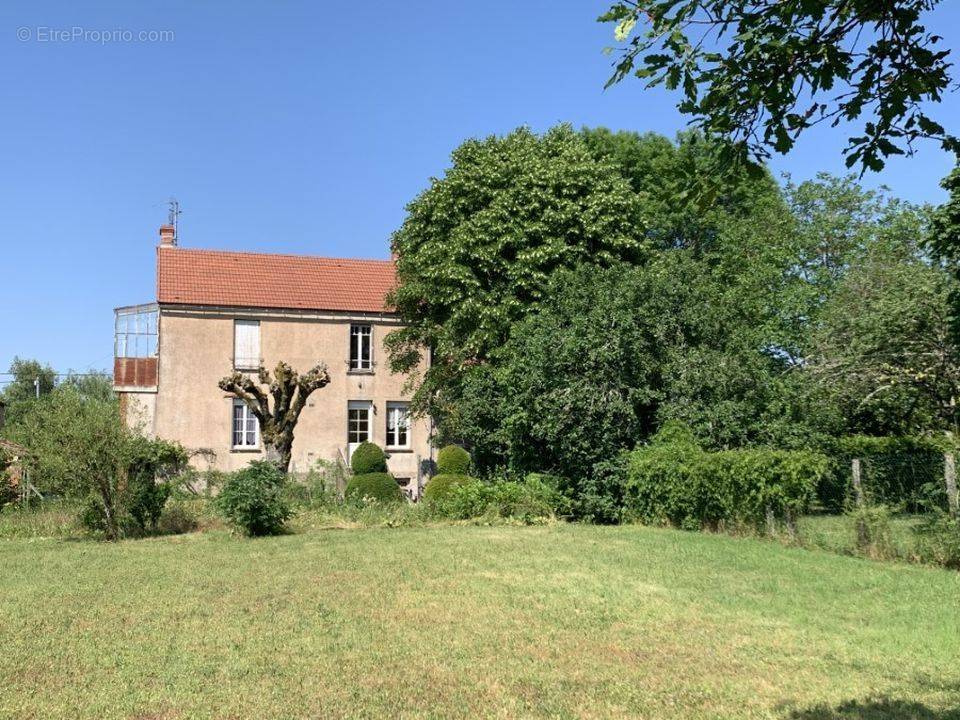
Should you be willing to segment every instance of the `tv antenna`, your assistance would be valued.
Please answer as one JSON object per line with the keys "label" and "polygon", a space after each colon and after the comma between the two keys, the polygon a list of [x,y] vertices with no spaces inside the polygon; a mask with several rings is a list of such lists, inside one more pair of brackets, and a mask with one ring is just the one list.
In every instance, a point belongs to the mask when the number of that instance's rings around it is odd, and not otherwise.
{"label": "tv antenna", "polygon": [[179,202],[176,198],[171,197],[168,202],[169,207],[168,214],[168,223],[174,227],[174,237],[178,237],[178,219],[181,213]]}

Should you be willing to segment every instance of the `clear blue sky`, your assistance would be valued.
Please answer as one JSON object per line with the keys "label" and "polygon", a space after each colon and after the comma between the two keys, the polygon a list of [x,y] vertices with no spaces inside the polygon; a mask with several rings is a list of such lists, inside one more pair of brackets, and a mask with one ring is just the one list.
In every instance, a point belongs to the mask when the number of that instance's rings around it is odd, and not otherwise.
{"label": "clear blue sky", "polygon": [[[600,52],[611,40],[611,28],[594,23],[605,2],[488,0],[484,2],[334,3],[300,2],[129,2],[7,0],[0,8],[0,212],[0,371],[18,354],[52,363],[57,370],[111,367],[113,306],[153,300],[156,230],[165,218],[165,200],[173,194],[182,202],[181,242],[184,246],[386,258],[389,234],[402,222],[405,204],[447,166],[450,151],[465,138],[504,132],[524,123],[540,131],[558,122],[673,134],[684,125],[669,93],[643,90],[637,80],[603,92],[611,60]],[[931,144],[913,158],[891,162],[883,173],[865,179],[912,201],[941,201],[938,180],[950,170],[950,159]],[[802,181],[820,170],[842,172],[843,133],[826,129],[807,136],[789,157],[775,159],[772,168]],[[960,3],[947,0],[929,22],[960,53]],[[173,31],[169,41],[97,43],[93,31]],[[954,93],[934,115],[956,131],[960,98]],[[87,31],[87,39],[52,41],[52,32],[76,29]]]}

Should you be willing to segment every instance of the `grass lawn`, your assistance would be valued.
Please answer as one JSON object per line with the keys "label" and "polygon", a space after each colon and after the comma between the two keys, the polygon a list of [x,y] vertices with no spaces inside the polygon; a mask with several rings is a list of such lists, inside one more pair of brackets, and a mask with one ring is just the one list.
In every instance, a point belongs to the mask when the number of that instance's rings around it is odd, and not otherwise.
{"label": "grass lawn", "polygon": [[[824,514],[801,517],[798,522],[798,529],[803,543],[808,546],[845,554],[855,554],[855,526],[850,518],[842,515],[828,515]],[[915,537],[914,528],[922,522],[922,516],[897,515],[890,519],[890,534],[891,550],[896,557],[907,558],[915,555]]]}
{"label": "grass lawn", "polygon": [[764,718],[916,718],[936,720],[960,719],[960,572],[862,560],[748,539],[632,527],[558,525],[542,527],[440,527],[308,530],[284,537],[245,541],[219,531],[111,544],[59,539],[0,540],[0,717],[55,718],[542,717]]}

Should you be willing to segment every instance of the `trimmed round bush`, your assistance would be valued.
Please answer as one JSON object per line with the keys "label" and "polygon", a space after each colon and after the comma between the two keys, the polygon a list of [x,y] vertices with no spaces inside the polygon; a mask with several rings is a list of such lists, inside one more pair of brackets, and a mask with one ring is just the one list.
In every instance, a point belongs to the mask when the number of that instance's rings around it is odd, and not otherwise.
{"label": "trimmed round bush", "polygon": [[423,495],[425,500],[431,501],[444,499],[450,496],[455,488],[466,484],[470,482],[471,478],[464,474],[437,474],[430,479],[424,489]]}
{"label": "trimmed round bush", "polygon": [[227,523],[249,536],[273,535],[282,532],[285,521],[291,516],[291,511],[284,498],[283,492],[286,477],[273,462],[255,461],[245,468],[230,475],[216,499],[216,508]]}
{"label": "trimmed round bush", "polygon": [[346,499],[358,500],[371,499],[381,502],[396,502],[404,499],[403,493],[393,476],[385,472],[372,472],[374,473],[358,474],[353,476],[348,483],[345,493]]}
{"label": "trimmed round bush", "polygon": [[362,475],[376,473],[387,473],[386,457],[382,449],[373,443],[369,442],[362,442],[353,453],[351,459],[351,469],[355,475]]}
{"label": "trimmed round bush", "polygon": [[456,445],[448,445],[441,449],[438,454],[437,465],[438,475],[467,475],[470,469],[471,459],[469,453],[461,447]]}

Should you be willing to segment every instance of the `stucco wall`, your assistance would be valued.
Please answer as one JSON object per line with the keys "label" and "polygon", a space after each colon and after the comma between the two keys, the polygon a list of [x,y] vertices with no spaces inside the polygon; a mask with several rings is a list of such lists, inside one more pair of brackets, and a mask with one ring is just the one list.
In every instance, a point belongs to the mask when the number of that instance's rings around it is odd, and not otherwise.
{"label": "stucco wall", "polygon": [[[259,319],[262,363],[270,370],[282,359],[298,371],[306,371],[319,361],[327,363],[332,382],[312,395],[298,422],[290,470],[297,472],[307,471],[318,459],[332,460],[347,455],[347,413],[350,400],[373,401],[373,441],[384,448],[386,440],[386,403],[408,399],[402,392],[404,377],[390,373],[382,343],[385,336],[395,325],[386,319],[354,318],[372,325],[375,366],[372,374],[348,374],[350,317],[310,317],[202,311],[162,308],[160,318],[159,379],[155,413],[156,436],[181,442],[187,448],[212,450],[216,455],[211,466],[226,471],[235,470],[264,455],[261,451],[232,449],[232,398],[217,387],[218,380],[232,372],[235,319]],[[388,466],[396,477],[417,478],[417,459],[430,460],[429,423],[423,419],[412,420],[410,452],[391,451]]]}
{"label": "stucco wall", "polygon": [[119,391],[118,395],[120,403],[121,415],[128,427],[136,429],[148,437],[155,437],[156,403],[156,392],[146,391]]}

